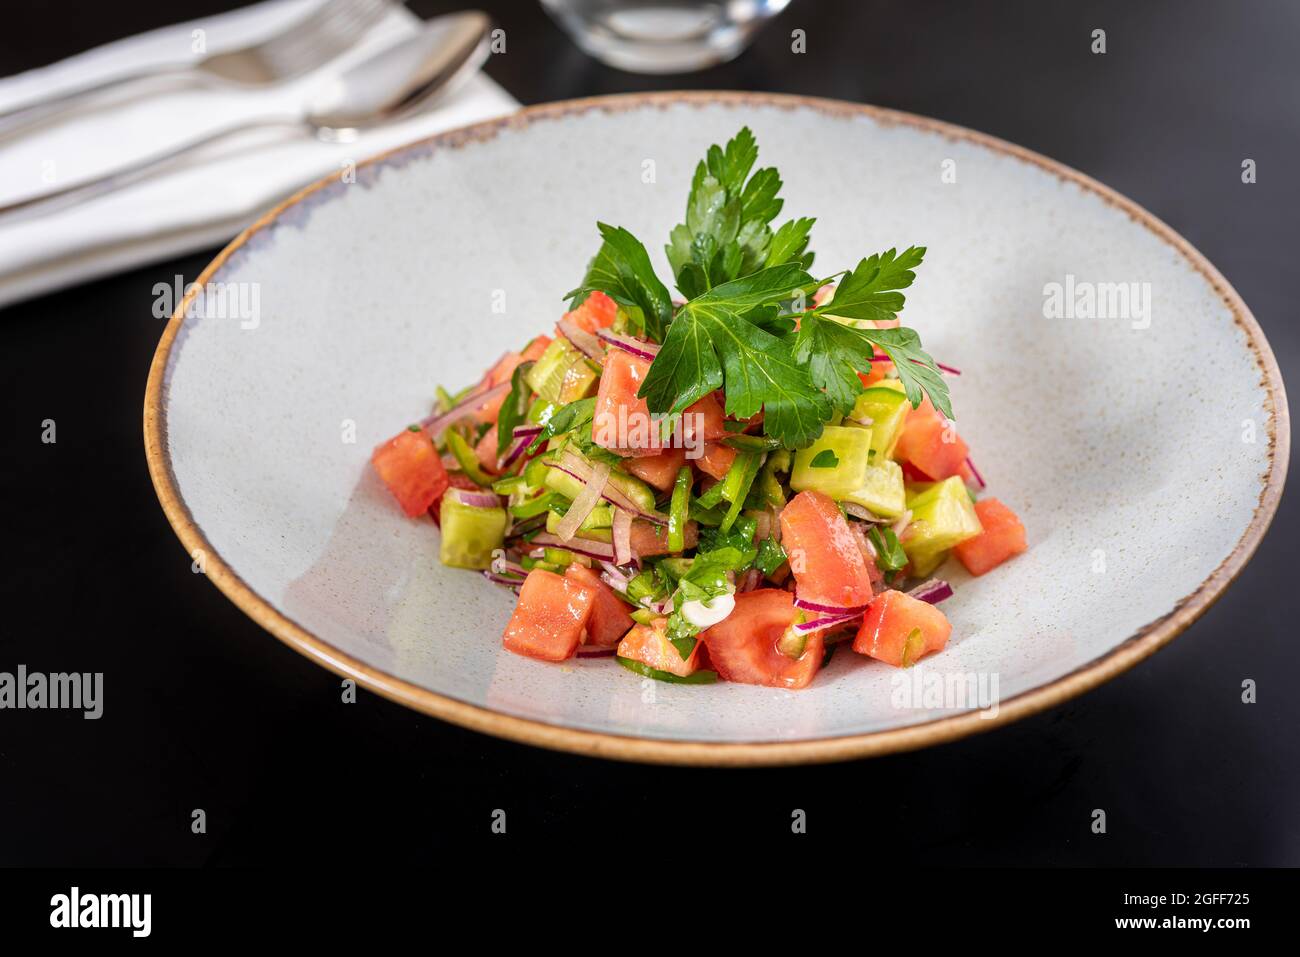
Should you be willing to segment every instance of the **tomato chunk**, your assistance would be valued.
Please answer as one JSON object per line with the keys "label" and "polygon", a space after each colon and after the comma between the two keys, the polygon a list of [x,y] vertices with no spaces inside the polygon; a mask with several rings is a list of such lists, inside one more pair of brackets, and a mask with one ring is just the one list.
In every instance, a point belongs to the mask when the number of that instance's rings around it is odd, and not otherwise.
{"label": "tomato chunk", "polygon": [[408,516],[415,517],[426,511],[443,493],[449,485],[448,474],[430,437],[423,430],[415,431],[406,430],[375,448],[372,454],[372,464],[378,474]]}
{"label": "tomato chunk", "polygon": [[580,641],[582,632],[589,622],[596,599],[595,590],[576,581],[541,569],[533,569],[525,580],[515,609],[503,635],[504,648],[515,653],[550,661],[561,661],[573,655]]}
{"label": "tomato chunk", "polygon": [[498,432],[497,426],[493,425],[483,436],[475,447],[476,456],[485,471],[492,473],[498,472],[497,440]]}
{"label": "tomato chunk", "polygon": [[824,645],[821,633],[810,634],[799,658],[791,658],[778,649],[778,642],[794,620],[793,596],[784,590],[765,588],[735,595],[735,609],[728,617],[703,632],[700,637],[707,647],[710,663],[722,678],[737,682],[794,689],[807,687],[820,668],[824,653]]}
{"label": "tomato chunk", "polygon": [[656,455],[639,457],[628,459],[625,466],[628,472],[646,482],[661,491],[667,491],[673,488],[677,474],[686,461],[686,454],[684,449],[668,449]]}
{"label": "tomato chunk", "polygon": [[635,623],[631,617],[629,607],[610,586],[603,581],[589,568],[575,561],[566,568],[565,576],[580,585],[592,589],[595,593],[591,616],[587,623],[587,644],[604,648],[614,648]]}
{"label": "tomato chunk", "polygon": [[983,528],[982,533],[955,546],[954,551],[958,558],[972,575],[980,576],[1027,549],[1024,526],[1013,511],[996,498],[988,498],[975,503],[974,509]]}
{"label": "tomato chunk", "polygon": [[708,442],[704,448],[704,454],[695,462],[699,469],[714,478],[720,480],[724,479],[734,464],[737,453],[735,449],[719,442]]}
{"label": "tomato chunk", "polygon": [[592,292],[578,308],[565,314],[564,318],[590,333],[595,333],[598,328],[606,328],[613,324],[617,313],[617,303],[605,293],[598,290]]}
{"label": "tomato chunk", "polygon": [[689,656],[684,660],[666,635],[667,618],[657,618],[651,625],[635,624],[618,645],[617,656],[640,662],[652,668],[686,678],[699,668],[701,643],[697,641]]}
{"label": "tomato chunk", "polygon": [[931,480],[938,481],[961,473],[969,453],[968,446],[929,401],[928,396],[920,406],[909,413],[895,449],[896,459],[909,465]]}
{"label": "tomato chunk", "polygon": [[799,596],[806,601],[833,607],[858,607],[866,605],[872,598],[871,576],[858,541],[835,502],[824,493],[807,489],[795,496],[781,511],[782,541],[795,577]]}
{"label": "tomato chunk", "polygon": [[[641,558],[670,554],[670,550],[667,545],[667,526],[655,524],[638,519],[631,524],[630,547]],[[683,528],[684,547],[688,549],[695,547],[698,543],[698,523],[689,520]]]}
{"label": "tomato chunk", "polygon": [[[486,389],[509,381],[517,367],[525,361],[536,361],[551,343],[550,337],[540,334],[520,353],[508,353],[502,357],[484,377],[477,388]],[[483,404],[475,413],[476,419],[481,423],[496,422],[501,408],[507,396],[503,394]]]}
{"label": "tomato chunk", "polygon": [[951,633],[951,624],[936,606],[895,590],[887,590],[874,599],[864,615],[864,619],[852,646],[854,651],[898,667],[908,667],[926,655],[943,650]]}

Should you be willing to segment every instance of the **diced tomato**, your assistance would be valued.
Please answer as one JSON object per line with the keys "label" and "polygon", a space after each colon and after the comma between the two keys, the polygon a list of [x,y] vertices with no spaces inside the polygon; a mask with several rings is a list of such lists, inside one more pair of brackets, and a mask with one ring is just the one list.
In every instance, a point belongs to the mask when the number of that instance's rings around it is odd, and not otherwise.
{"label": "diced tomato", "polygon": [[681,677],[686,677],[694,673],[699,665],[701,643],[697,642],[690,655],[684,660],[666,636],[667,618],[658,618],[650,625],[636,624],[618,644],[617,654],[621,657],[637,661],[661,671],[665,671]]}
{"label": "diced tomato", "polygon": [[872,598],[871,578],[862,552],[843,515],[833,500],[821,492],[807,490],[796,495],[781,511],[782,541],[795,577],[800,598],[810,602],[837,607],[859,607],[867,604]]}
{"label": "diced tomato", "polygon": [[604,447],[622,451],[641,451],[662,449],[663,445],[658,429],[654,427],[647,403],[636,395],[651,363],[620,350],[611,350],[608,354],[600,378],[593,418],[593,440]]}
{"label": "diced tomato", "polygon": [[602,291],[593,291],[578,308],[565,314],[564,319],[569,321],[593,334],[600,328],[606,328],[613,324],[617,313],[617,303]]}
{"label": "diced tomato", "polygon": [[516,607],[503,635],[504,648],[515,653],[550,661],[561,661],[573,655],[580,641],[582,632],[590,620],[596,598],[596,591],[575,580],[540,569],[533,569],[525,579]]}
{"label": "diced tomato", "polygon": [[983,529],[982,533],[955,546],[954,551],[958,558],[972,575],[981,576],[1009,559],[1026,551],[1027,546],[1024,526],[1014,512],[996,498],[988,498],[977,502],[974,507]]}
{"label": "diced tomato", "polygon": [[373,467],[408,516],[415,517],[425,512],[443,494],[449,483],[448,473],[429,435],[423,431],[406,430],[375,448],[372,454]]}
{"label": "diced tomato", "polygon": [[719,442],[709,442],[705,445],[703,454],[695,463],[699,469],[714,478],[720,480],[724,479],[734,464],[737,453],[735,449]]}
{"label": "diced tomato", "polygon": [[663,492],[673,488],[677,474],[685,462],[685,449],[668,449],[656,455],[631,458],[627,460],[625,466],[628,472]]}
{"label": "diced tomato", "polygon": [[895,458],[910,465],[930,480],[938,481],[959,474],[969,454],[968,446],[929,401],[928,396],[920,406],[909,413],[895,450]]}
{"label": "diced tomato", "polygon": [[605,648],[614,648],[635,623],[629,614],[629,607],[612,588],[599,578],[592,570],[576,561],[567,567],[565,575],[580,585],[590,588],[596,593],[590,619],[587,624],[587,644]]}
{"label": "diced tomato", "polygon": [[498,432],[497,426],[493,425],[484,435],[477,444],[475,448],[476,455],[484,470],[494,473],[498,472],[497,438]]}
{"label": "diced tomato", "polygon": [[778,642],[794,620],[793,596],[787,591],[765,588],[736,595],[734,609],[728,617],[703,632],[700,637],[707,647],[711,664],[722,678],[737,682],[795,689],[806,687],[820,668],[824,652],[823,638],[820,633],[809,634],[802,656],[792,659],[777,648]]}
{"label": "diced tomato", "polygon": [[552,341],[551,337],[544,335],[537,335],[521,353],[521,360],[526,361],[536,361],[540,358]]}
{"label": "diced tomato", "polygon": [[[630,538],[630,546],[633,552],[641,558],[671,554],[667,544],[667,526],[655,524],[638,519],[632,522]],[[688,521],[683,529],[684,548],[689,549],[698,545],[698,524],[693,521]]]}
{"label": "diced tomato", "polygon": [[709,393],[686,408],[683,414],[683,434],[692,445],[700,441],[710,442],[718,440],[728,435],[725,423],[725,417],[722,404],[718,400],[716,393]]}
{"label": "diced tomato", "polygon": [[888,365],[887,363],[882,363],[872,362],[866,372],[859,372],[858,376],[864,387],[868,388],[885,378],[885,370]]}
{"label": "diced tomato", "polygon": [[898,667],[908,667],[926,655],[943,650],[951,633],[951,624],[936,606],[895,590],[887,590],[874,599],[864,615],[864,619],[852,646],[854,651]]}

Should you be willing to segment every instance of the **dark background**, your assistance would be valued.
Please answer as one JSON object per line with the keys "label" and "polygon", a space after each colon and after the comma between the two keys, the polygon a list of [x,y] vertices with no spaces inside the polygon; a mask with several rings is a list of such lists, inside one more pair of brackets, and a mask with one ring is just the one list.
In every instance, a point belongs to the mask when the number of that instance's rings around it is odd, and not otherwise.
{"label": "dark background", "polygon": [[[0,712],[0,863],[36,865],[180,865],[432,860],[440,846],[488,842],[491,810],[507,810],[510,838],[641,852],[717,844],[756,847],[789,840],[792,808],[808,811],[808,840],[861,863],[1265,865],[1300,864],[1300,766],[1294,593],[1296,506],[1288,497],[1254,561],[1221,602],[1177,641],[1129,673],[1069,704],[989,734],[921,752],[840,765],[774,770],[688,770],[607,763],[498,741],[414,713],[363,691],[357,705],[340,704],[339,680],[264,633],[191,569],[155,500],[142,453],[141,410],[146,371],[164,324],[150,315],[155,281],[196,277],[214,249],[0,310],[0,377],[4,398],[0,670],[104,671],[106,712],[98,722],[59,712]],[[1300,82],[1300,5],[1284,2],[796,1],[737,62],[699,74],[653,79],[612,71],[581,55],[533,3],[481,2],[508,31],[508,54],[492,59],[487,71],[523,103],[610,92],[675,88],[736,88],[816,94],[916,111],[994,134],[1059,159],[1124,192],[1181,232],[1225,273],[1261,321],[1285,373],[1300,355],[1294,305]],[[21,71],[122,36],[239,5],[213,0],[102,3],[97,0],[6,5],[0,39],[0,75]],[[808,55],[790,55],[790,30],[807,30]],[[1088,52],[1093,27],[1107,29],[1108,54]],[[1240,183],[1240,161],[1257,160],[1259,183]],[[40,422],[58,421],[58,444],[40,444]],[[190,833],[191,809],[207,811],[208,834]],[[1239,701],[1245,677],[1259,682],[1258,704]],[[1090,833],[1092,809],[1107,811],[1108,834]],[[1186,374],[1214,376],[1213,354]],[[456,5],[412,1],[424,16]]]}

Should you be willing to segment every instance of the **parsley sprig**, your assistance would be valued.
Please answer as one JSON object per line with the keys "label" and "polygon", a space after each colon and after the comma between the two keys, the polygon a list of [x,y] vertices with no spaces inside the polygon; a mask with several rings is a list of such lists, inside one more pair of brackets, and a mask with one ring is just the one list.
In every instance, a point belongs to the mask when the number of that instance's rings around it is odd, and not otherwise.
{"label": "parsley sprig", "polygon": [[[891,359],[913,407],[926,395],[945,416],[952,417],[947,386],[914,330],[902,328],[861,328],[858,321],[892,319],[904,306],[904,294],[925,254],[925,247],[891,250],[862,259],[854,270],[817,280],[808,271],[814,255],[807,249],[813,218],[795,218],[773,232],[769,225],[782,208],[780,175],[771,167],[752,172],[758,148],[747,127],[723,147],[713,146],[695,171],[685,221],[673,229],[666,251],[678,287],[689,300],[674,310],[668,290],[656,276],[644,246],[626,229],[598,223],[603,242],[580,287],[569,294],[575,305],[597,288],[624,306],[630,330],[663,343],[638,392],[653,414],[679,413],[711,391],[724,389],[726,414],[744,419],[764,411],[764,432],[789,448],[803,448],[816,439],[834,413],[848,413],[864,388],[857,372],[867,370],[877,347]],[[837,277],[839,281],[832,300],[808,310],[803,307],[814,291]]]}

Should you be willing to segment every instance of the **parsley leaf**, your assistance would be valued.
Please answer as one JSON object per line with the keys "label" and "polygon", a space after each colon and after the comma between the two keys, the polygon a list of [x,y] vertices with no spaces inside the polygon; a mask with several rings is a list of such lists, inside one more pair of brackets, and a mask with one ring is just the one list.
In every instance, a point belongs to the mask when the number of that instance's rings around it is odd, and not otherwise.
{"label": "parsley leaf", "polygon": [[574,401],[562,407],[553,413],[541,432],[532,442],[527,451],[532,454],[553,437],[577,430],[582,430],[590,434],[590,425],[594,417],[596,397],[589,397]]}
{"label": "parsley leaf", "polygon": [[787,561],[787,556],[782,546],[773,538],[769,537],[761,542],[753,565],[760,570],[765,577],[770,577],[783,564]]}
{"label": "parsley leaf", "polygon": [[807,368],[814,383],[825,392],[835,411],[847,415],[863,388],[856,371],[866,369],[877,345],[892,359],[911,405],[919,406],[924,392],[946,417],[953,418],[947,385],[932,358],[923,350],[916,331],[905,328],[863,328],[850,324],[856,320],[890,320],[904,307],[904,295],[898,291],[911,285],[926,248],[910,247],[898,255],[894,249],[864,259],[840,281],[831,301],[803,315],[792,343],[793,357]]}
{"label": "parsley leaf", "polygon": [[904,296],[898,290],[910,287],[916,277],[913,271],[922,261],[927,248],[912,246],[899,254],[893,249],[865,258],[838,283],[832,300],[818,310],[822,313],[849,319],[878,321],[892,319],[904,306]]}
{"label": "parsley leaf", "polygon": [[687,204],[685,221],[672,230],[665,250],[678,288],[689,298],[696,298],[712,288],[750,274],[764,267],[799,261],[806,269],[811,264],[811,255],[803,262],[811,220],[798,220],[781,228],[779,248],[774,247],[774,235],[769,225],[785,204],[778,194],[783,183],[776,168],[762,168],[750,175],[759,152],[752,133],[746,126],[723,147],[713,145],[696,168]]}
{"label": "parsley leaf", "polygon": [[602,245],[590,264],[582,284],[564,296],[570,301],[570,308],[577,308],[593,290],[602,291],[622,305],[639,311],[640,319],[633,322],[631,331],[644,334],[655,341],[662,341],[665,328],[672,318],[672,303],[670,294],[655,273],[645,247],[627,229],[597,223],[603,239]]}
{"label": "parsley leaf", "polygon": [[903,568],[907,563],[908,559],[894,531],[888,527],[880,527],[873,525],[868,531],[868,537],[876,552],[877,563],[881,570],[887,572],[895,572]]}
{"label": "parsley leaf", "polygon": [[839,460],[832,449],[827,448],[817,454],[810,463],[810,467],[815,468],[836,468],[839,464]]}
{"label": "parsley leaf", "polygon": [[750,418],[762,408],[766,433],[790,447],[804,447],[818,436],[831,413],[828,399],[814,384],[804,366],[795,360],[788,343],[761,328],[755,321],[770,320],[778,311],[777,304],[815,283],[797,264],[784,264],[718,286],[681,306],[638,393],[655,413],[682,411],[711,391],[726,387],[725,413],[737,418]]}
{"label": "parsley leaf", "polygon": [[514,441],[513,431],[524,419],[528,408],[531,395],[531,388],[523,379],[532,366],[534,362],[525,362],[516,367],[512,375],[510,391],[500,408],[497,420],[497,457],[503,457]]}

